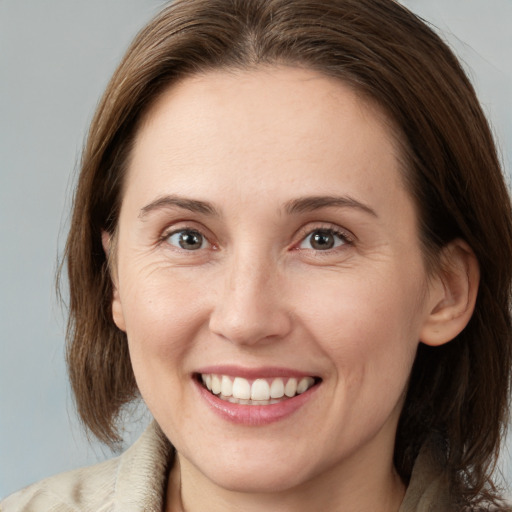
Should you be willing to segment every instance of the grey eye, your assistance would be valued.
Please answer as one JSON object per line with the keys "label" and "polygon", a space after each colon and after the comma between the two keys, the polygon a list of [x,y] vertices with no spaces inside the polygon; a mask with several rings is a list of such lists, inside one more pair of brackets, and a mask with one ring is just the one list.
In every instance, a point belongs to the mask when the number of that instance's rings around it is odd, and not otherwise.
{"label": "grey eye", "polygon": [[197,231],[188,229],[182,229],[184,230],[177,231],[171,234],[167,239],[170,244],[185,250],[193,251],[201,249],[206,247],[207,243],[206,239],[202,234]]}
{"label": "grey eye", "polygon": [[345,237],[331,230],[320,229],[312,232],[304,239],[300,245],[300,248],[318,250],[320,251],[327,250],[343,245],[346,243]]}

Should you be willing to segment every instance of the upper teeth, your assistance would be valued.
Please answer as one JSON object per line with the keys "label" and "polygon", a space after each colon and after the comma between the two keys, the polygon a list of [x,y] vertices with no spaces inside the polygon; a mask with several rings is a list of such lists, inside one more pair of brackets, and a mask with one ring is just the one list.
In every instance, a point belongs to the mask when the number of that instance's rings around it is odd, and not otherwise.
{"label": "upper teeth", "polygon": [[281,378],[267,379],[261,378],[257,379],[252,382],[242,377],[232,377],[224,375],[210,374],[202,374],[201,377],[204,384],[213,394],[236,398],[242,400],[250,400],[265,401],[287,397],[291,397],[303,393],[309,389],[315,382],[313,377],[305,377],[300,379],[294,378]]}

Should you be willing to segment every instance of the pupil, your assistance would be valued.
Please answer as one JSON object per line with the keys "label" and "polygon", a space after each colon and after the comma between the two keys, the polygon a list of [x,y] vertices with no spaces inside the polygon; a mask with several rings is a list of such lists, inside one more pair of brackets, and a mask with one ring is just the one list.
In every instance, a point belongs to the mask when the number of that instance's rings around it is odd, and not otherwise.
{"label": "pupil", "polygon": [[319,231],[313,235],[312,246],[316,249],[324,250],[332,248],[334,245],[334,239],[331,233]]}
{"label": "pupil", "polygon": [[202,244],[202,237],[199,233],[193,232],[185,232],[181,234],[179,242],[180,246],[184,249],[199,249]]}

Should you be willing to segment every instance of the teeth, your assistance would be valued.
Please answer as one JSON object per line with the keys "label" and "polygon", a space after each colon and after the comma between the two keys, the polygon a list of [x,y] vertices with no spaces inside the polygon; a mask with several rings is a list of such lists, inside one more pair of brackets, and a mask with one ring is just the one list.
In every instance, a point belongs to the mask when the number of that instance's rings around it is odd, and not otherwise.
{"label": "teeth", "polygon": [[222,376],[221,385],[221,394],[224,396],[228,397],[232,396],[233,392],[233,383],[230,378],[226,376]]}
{"label": "teeth", "polygon": [[314,379],[311,377],[305,377],[300,380],[300,381],[297,386],[297,394],[301,394],[308,390],[314,383]]}
{"label": "teeth", "polygon": [[212,387],[211,385],[212,377],[210,374],[205,374],[207,375],[202,375],[202,380],[205,385],[207,388],[207,389],[211,391]]}
{"label": "teeth", "polygon": [[281,398],[284,396],[284,384],[282,379],[278,378],[274,379],[270,387],[270,397],[274,399]]}
{"label": "teeth", "polygon": [[263,379],[258,379],[253,382],[251,389],[251,400],[263,400],[268,401],[270,398],[270,387],[267,381]]}
{"label": "teeth", "polygon": [[313,377],[305,377],[299,380],[295,378],[283,379],[284,378],[264,379],[262,378],[254,380],[251,384],[247,379],[240,377],[231,377],[224,375],[206,374],[202,374],[201,379],[206,388],[216,395],[220,395],[222,399],[235,403],[248,404],[265,405],[279,402],[279,399],[290,398],[303,393],[313,386],[315,381]]}
{"label": "teeth", "polygon": [[286,384],[284,392],[286,396],[291,397],[295,396],[295,395],[297,391],[297,379],[293,378],[290,378]]}
{"label": "teeth", "polygon": [[221,381],[218,375],[212,375],[211,385],[212,387],[211,391],[215,394],[219,394],[221,391]]}
{"label": "teeth", "polygon": [[232,393],[234,397],[242,400],[247,399],[247,400],[251,398],[251,386],[247,380],[243,378],[237,377],[234,380]]}

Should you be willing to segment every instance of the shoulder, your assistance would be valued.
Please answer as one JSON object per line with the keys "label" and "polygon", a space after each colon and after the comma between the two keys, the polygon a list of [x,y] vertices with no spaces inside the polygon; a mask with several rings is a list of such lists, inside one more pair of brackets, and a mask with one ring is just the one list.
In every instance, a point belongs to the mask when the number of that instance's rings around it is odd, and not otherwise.
{"label": "shoulder", "polygon": [[63,473],[43,480],[27,487],[11,495],[0,503],[0,512],[26,512],[37,511],[58,512],[92,511],[101,512],[109,510],[114,498],[115,487],[120,458],[116,458],[100,464]]}
{"label": "shoulder", "polygon": [[119,457],[96,465],[63,473],[27,487],[13,494],[0,503],[0,512],[141,512],[149,510],[161,510],[164,498],[168,471],[173,460],[173,448],[154,421],[134,445]]}
{"label": "shoulder", "polygon": [[[437,436],[432,436],[422,447],[415,462],[408,488],[399,512],[512,512],[511,504],[506,500],[497,501],[495,505],[489,501],[484,501],[482,495],[479,504],[470,505],[463,501],[461,491],[454,490],[451,475],[447,470],[442,439]],[[475,496],[476,500],[480,496]]]}

